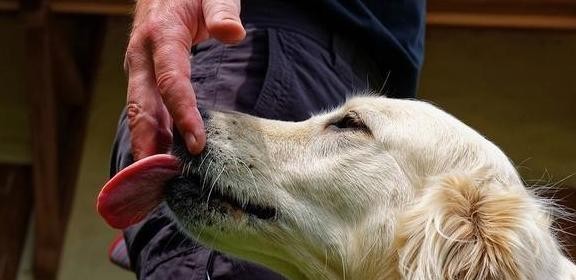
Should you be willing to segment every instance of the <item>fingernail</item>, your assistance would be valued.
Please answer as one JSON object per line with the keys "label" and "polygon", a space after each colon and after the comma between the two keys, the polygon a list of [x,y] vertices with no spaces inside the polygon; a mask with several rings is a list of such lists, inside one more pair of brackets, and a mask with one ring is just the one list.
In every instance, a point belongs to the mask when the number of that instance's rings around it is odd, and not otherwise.
{"label": "fingernail", "polygon": [[186,141],[187,148],[189,152],[195,154],[196,152],[197,140],[193,133],[187,133],[185,137]]}

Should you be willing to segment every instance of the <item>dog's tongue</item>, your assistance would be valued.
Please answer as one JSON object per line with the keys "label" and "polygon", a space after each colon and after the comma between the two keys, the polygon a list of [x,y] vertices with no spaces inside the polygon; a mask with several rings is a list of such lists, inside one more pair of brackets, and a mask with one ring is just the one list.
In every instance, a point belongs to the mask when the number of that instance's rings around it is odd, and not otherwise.
{"label": "dog's tongue", "polygon": [[163,154],[148,157],[138,161],[127,167],[118,173],[105,184],[98,197],[97,204],[97,208],[99,213],[111,227],[122,229],[134,224],[138,222],[142,219],[162,201],[164,193],[164,187],[167,181],[176,176],[179,172],[179,161],[174,156]]}

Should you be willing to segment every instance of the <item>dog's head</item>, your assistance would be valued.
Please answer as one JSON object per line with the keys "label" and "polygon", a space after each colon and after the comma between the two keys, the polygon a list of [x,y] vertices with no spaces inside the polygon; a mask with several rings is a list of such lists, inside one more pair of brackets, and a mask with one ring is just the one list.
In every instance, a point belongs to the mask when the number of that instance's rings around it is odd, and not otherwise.
{"label": "dog's head", "polygon": [[[554,264],[565,261],[559,251],[550,229],[550,220],[542,204],[525,190],[512,164],[496,146],[453,117],[425,102],[369,97],[355,97],[336,110],[315,116],[303,122],[285,122],[262,119],[238,113],[209,112],[206,120],[208,146],[200,156],[190,156],[183,145],[176,140],[174,153],[178,161],[166,156],[142,162],[131,174],[149,173],[158,175],[125,175],[118,180],[147,185],[168,185],[164,188],[146,187],[157,202],[160,190],[185,231],[207,245],[268,266],[294,279],[536,279],[544,275],[558,275],[563,268]],[[147,200],[133,204],[153,205]]]}

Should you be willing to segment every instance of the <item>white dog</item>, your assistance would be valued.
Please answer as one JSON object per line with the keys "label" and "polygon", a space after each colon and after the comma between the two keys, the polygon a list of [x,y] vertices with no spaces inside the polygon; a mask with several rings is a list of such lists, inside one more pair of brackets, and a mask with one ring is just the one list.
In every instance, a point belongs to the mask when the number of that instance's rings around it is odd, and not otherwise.
{"label": "white dog", "polygon": [[[191,157],[180,144],[175,153],[179,161],[170,156],[156,156],[140,162],[132,171],[148,170],[153,173],[161,169],[168,175],[146,176],[146,181],[163,182],[178,171],[183,174],[170,182],[164,194],[158,187],[150,187],[148,200],[158,202],[162,194],[184,229],[207,245],[267,266],[291,279],[463,279],[576,279],[576,266],[564,256],[555,237],[548,206],[524,188],[523,184],[511,162],[495,145],[455,118],[425,102],[364,96],[353,98],[336,110],[297,123],[267,120],[237,113],[211,112],[207,121],[208,145],[201,158]],[[101,196],[100,209],[110,209],[111,193],[120,188],[110,187]],[[153,202],[141,202],[142,213],[153,206]]]}

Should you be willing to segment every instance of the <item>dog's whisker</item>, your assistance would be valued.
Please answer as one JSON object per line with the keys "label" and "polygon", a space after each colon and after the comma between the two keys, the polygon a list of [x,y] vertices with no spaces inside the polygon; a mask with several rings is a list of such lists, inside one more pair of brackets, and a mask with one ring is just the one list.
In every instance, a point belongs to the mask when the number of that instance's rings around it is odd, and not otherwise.
{"label": "dog's whisker", "polygon": [[253,187],[257,197],[260,197],[259,189],[257,186],[255,176],[253,172],[244,161],[238,158],[237,157],[237,161],[241,163],[245,168],[248,172],[253,182]]}
{"label": "dog's whisker", "polygon": [[182,169],[182,175],[185,176],[189,176],[189,169],[191,164],[190,163],[190,162],[186,163],[185,163]]}
{"label": "dog's whisker", "polygon": [[192,164],[192,162],[188,162],[186,165],[185,172],[186,170],[185,175],[186,176],[190,176],[191,172]]}
{"label": "dog's whisker", "polygon": [[200,171],[205,161],[209,156],[212,151],[210,148],[207,153],[204,155],[203,156],[200,163],[197,168],[198,171]]}
{"label": "dog's whisker", "polygon": [[388,70],[384,81],[383,81],[381,86],[377,93],[381,94],[385,94],[384,90],[388,84],[389,79],[391,74],[391,70]]}
{"label": "dog's whisker", "polygon": [[206,204],[208,204],[212,193],[215,186],[222,173],[223,173],[225,169],[224,166],[217,176],[213,181],[212,183],[207,197]]}
{"label": "dog's whisker", "polygon": [[206,169],[203,180],[201,187],[202,190],[204,190],[206,183],[206,181],[208,177],[208,172],[210,171],[210,167],[214,161],[214,160],[211,159]]}

